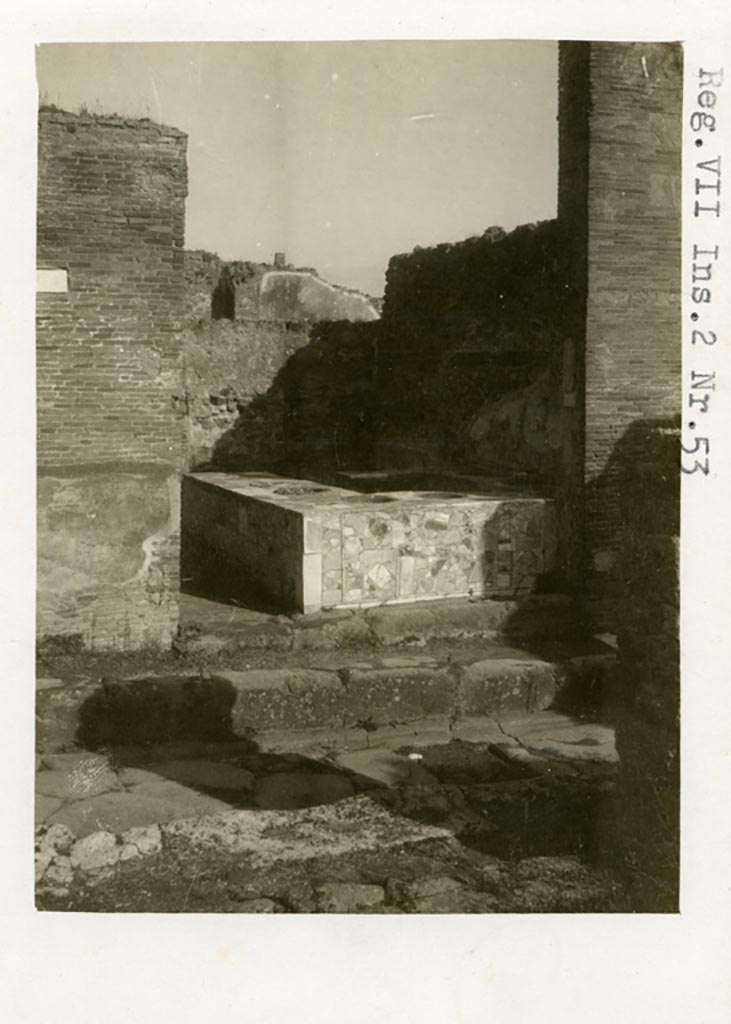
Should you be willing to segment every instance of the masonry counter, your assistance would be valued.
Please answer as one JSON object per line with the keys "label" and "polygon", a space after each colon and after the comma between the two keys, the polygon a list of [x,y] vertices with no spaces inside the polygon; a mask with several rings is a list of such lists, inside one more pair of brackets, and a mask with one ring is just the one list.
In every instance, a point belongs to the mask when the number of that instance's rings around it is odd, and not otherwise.
{"label": "masonry counter", "polygon": [[183,478],[181,571],[185,590],[244,604],[261,599],[282,612],[299,611],[307,613],[330,607],[354,607],[452,597],[513,595],[533,592],[538,578],[554,569],[556,545],[555,511],[552,499],[484,486],[484,492],[398,490],[366,493],[310,481],[263,474],[209,472],[188,474]]}

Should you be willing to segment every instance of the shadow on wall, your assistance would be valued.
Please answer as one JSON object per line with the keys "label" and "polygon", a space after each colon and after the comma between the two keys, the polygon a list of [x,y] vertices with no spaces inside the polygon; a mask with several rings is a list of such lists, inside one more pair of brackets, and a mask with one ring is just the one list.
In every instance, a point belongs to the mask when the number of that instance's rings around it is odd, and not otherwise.
{"label": "shadow on wall", "polygon": [[389,262],[378,364],[378,387],[383,403],[382,429],[379,444],[383,458],[400,467],[447,465],[461,470],[506,477],[521,474],[537,484],[553,484],[560,459],[564,346],[569,335],[566,322],[574,306],[561,261],[558,226],[554,220],[521,226],[508,234],[495,227],[478,237],[395,256]]}
{"label": "shadow on wall", "polygon": [[341,468],[373,468],[376,402],[373,386],[374,350],[379,322],[364,324],[345,322],[320,323],[313,326],[309,343],[295,352],[277,373],[266,393],[239,405],[239,416],[234,425],[217,440],[209,460],[194,466],[192,470],[263,471],[287,475],[327,475]]}
{"label": "shadow on wall", "polygon": [[[616,728],[616,741],[622,769],[615,800],[602,824],[607,858],[623,871],[632,889],[634,909],[647,912],[677,912],[679,887],[680,693],[679,584],[680,485],[680,417],[635,420],[618,441],[603,473],[585,487],[585,550],[587,566],[584,582],[589,612],[596,603],[610,604],[618,640],[618,665],[612,693],[603,698],[611,700]],[[596,543],[612,553],[611,573],[599,574],[592,570]]]}
{"label": "shadow on wall", "polygon": [[621,625],[626,602],[628,581],[625,553],[629,547],[642,549],[643,540],[657,534],[679,535],[679,483],[679,416],[635,420],[624,432],[615,446],[602,473],[585,484],[583,497],[585,529],[584,544],[583,595],[593,619],[606,631],[617,633]]}

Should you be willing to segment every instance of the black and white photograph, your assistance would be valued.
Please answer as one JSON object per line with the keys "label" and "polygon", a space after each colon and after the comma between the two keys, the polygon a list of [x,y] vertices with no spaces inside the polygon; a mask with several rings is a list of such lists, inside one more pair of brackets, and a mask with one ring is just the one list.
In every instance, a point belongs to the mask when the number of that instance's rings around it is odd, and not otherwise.
{"label": "black and white photograph", "polygon": [[727,689],[731,471],[730,221],[725,173],[731,162],[731,16],[717,0],[606,4],[389,0],[364,7],[284,0],[125,0],[12,3],[0,18],[0,133],[3,137],[0,286],[1,579],[0,1018],[16,1024],[150,1024],[154,1022],[554,1024],[721,1023],[729,1018],[731,939],[730,697]]}
{"label": "black and white photograph", "polygon": [[682,46],[674,43],[359,41],[339,43],[58,44],[39,47],[37,299],[38,478],[36,872],[40,910],[316,914],[676,912],[678,896],[678,605]]}

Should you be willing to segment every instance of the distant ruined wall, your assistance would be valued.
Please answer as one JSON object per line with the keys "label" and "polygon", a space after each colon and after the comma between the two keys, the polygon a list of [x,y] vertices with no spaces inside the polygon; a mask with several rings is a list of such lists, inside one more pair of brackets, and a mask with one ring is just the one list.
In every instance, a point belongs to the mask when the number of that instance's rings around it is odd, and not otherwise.
{"label": "distant ruined wall", "polygon": [[272,377],[266,390],[248,400],[233,403],[237,412],[226,413],[230,420],[213,444],[206,464],[213,468],[243,471],[261,470],[302,477],[329,478],[340,469],[373,468],[373,416],[375,397],[373,387],[374,351],[371,324],[333,322],[310,325],[289,325],[288,329],[300,342]]}
{"label": "distant ruined wall", "polygon": [[556,222],[521,227],[507,235],[499,229],[489,229],[483,236],[393,257],[389,265],[378,356],[378,377],[382,419],[378,447],[383,466],[419,466],[457,468],[492,475],[552,483],[560,446],[560,403],[556,399],[560,368],[560,311],[564,287],[559,275]]}
{"label": "distant ruined wall", "polygon": [[[182,262],[187,138],[182,132],[145,121],[71,114],[51,109],[39,113],[37,262],[40,269],[37,303],[38,524],[38,632],[41,639],[59,637],[91,647],[132,646],[170,642],[177,620],[178,560],[178,475],[182,465],[184,433],[181,404],[180,319],[183,290]],[[50,269],[63,290],[46,291]]]}
{"label": "distant ruined wall", "polygon": [[[185,252],[186,295],[183,352],[188,458],[189,468],[207,466],[294,473],[327,472],[339,468],[344,457],[349,468],[361,453],[352,451],[362,419],[358,398],[371,384],[373,355],[367,332],[378,323],[351,323],[344,314],[361,319],[361,305],[350,307],[351,293],[342,291],[346,304],[336,309],[296,287],[292,295],[259,298],[260,285],[275,269],[269,265],[240,262],[226,263],[211,253]],[[216,294],[222,278],[232,287],[226,316],[216,305]],[[340,314],[340,320],[320,320],[321,313]]]}
{"label": "distant ruined wall", "polygon": [[682,49],[677,43],[565,43],[560,46],[560,138],[559,217],[564,255],[576,294],[576,312],[583,306],[583,329],[570,332],[573,343],[570,366],[575,374],[578,425],[566,474],[584,531],[582,559],[574,566],[596,626],[615,632],[617,602],[622,598],[618,554],[622,523],[620,482],[615,477],[614,451],[637,422],[676,414],[680,407],[681,377],[680,315],[681,233],[680,193],[682,88]]}

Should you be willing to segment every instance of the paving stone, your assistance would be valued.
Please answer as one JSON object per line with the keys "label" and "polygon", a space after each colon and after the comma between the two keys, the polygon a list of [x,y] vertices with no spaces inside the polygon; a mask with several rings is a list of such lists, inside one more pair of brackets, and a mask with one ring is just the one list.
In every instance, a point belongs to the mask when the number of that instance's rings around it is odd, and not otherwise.
{"label": "paving stone", "polygon": [[437,784],[437,780],[421,763],[410,760],[408,756],[400,755],[386,749],[368,749],[368,750],[345,753],[337,756],[335,762],[343,768],[388,786],[417,786]]}
{"label": "paving stone", "polygon": [[500,782],[525,776],[522,767],[516,771],[506,759],[497,756],[484,744],[479,745],[456,740],[449,743],[424,749],[423,754],[423,766],[437,782],[462,786],[492,782]]}
{"label": "paving stone", "polygon": [[254,778],[251,772],[235,765],[212,761],[198,760],[186,760],[151,764],[146,773],[192,786],[214,789],[248,790],[252,787]]}
{"label": "paving stone", "polygon": [[122,851],[122,846],[118,841],[117,836],[108,831],[96,831],[76,841],[70,852],[71,867],[83,871],[92,871],[113,866],[118,862]]}
{"label": "paving stone", "polygon": [[121,835],[122,846],[120,860],[124,861],[141,856],[148,856],[160,852],[162,845],[162,835],[159,825],[155,824],[147,826],[129,829]]}
{"label": "paving stone", "polygon": [[354,913],[365,908],[377,906],[384,902],[384,890],[380,885],[345,883],[326,883],[316,887],[316,906],[318,911],[322,913]]}
{"label": "paving stone", "polygon": [[363,728],[326,728],[322,729],[312,728],[310,729],[276,730],[268,730],[257,734],[256,740],[259,751],[273,753],[301,752],[317,754],[330,750],[366,749],[369,744],[369,735]]}
{"label": "paving stone", "polygon": [[513,739],[506,737],[499,741],[488,745],[489,751],[506,762],[522,768],[529,772],[541,774],[550,770],[550,765],[545,759],[533,753],[521,746]]}
{"label": "paving stone", "polygon": [[618,759],[614,741],[614,731],[611,727],[596,723],[575,722],[565,718],[552,720],[514,724],[509,731],[532,751],[574,760],[601,761],[607,763],[616,763]]}
{"label": "paving stone", "polygon": [[116,775],[104,760],[91,758],[87,761],[80,761],[77,766],[70,770],[51,769],[38,771],[35,782],[36,791],[42,795],[63,800],[73,800],[91,797],[107,792],[123,788]]}
{"label": "paving stone", "polygon": [[453,722],[451,728],[452,737],[456,740],[476,743],[499,742],[505,737],[497,721],[493,716],[469,716]]}
{"label": "paving stone", "polygon": [[172,782],[157,782],[136,787],[133,792],[107,793],[96,797],[67,804],[54,812],[47,820],[52,823],[64,824],[78,836],[82,837],[99,830],[122,832],[133,827],[166,822],[178,818],[217,813],[230,809],[230,805]]}
{"label": "paving stone", "polygon": [[147,783],[154,783],[160,781],[160,775],[152,770],[133,767],[124,767],[118,771],[118,777],[123,786],[128,787],[132,787]]}
{"label": "paving stone", "polygon": [[417,748],[434,744],[449,743],[452,737],[449,718],[443,715],[396,724],[390,724],[380,725],[367,731],[368,748],[398,749],[402,747],[412,747]]}
{"label": "paving stone", "polygon": [[323,804],[333,803],[353,796],[354,790],[352,782],[345,776],[320,773],[310,774],[302,773],[278,773],[257,779],[254,790],[255,802],[259,808],[283,810],[303,808]]}
{"label": "paving stone", "polygon": [[149,782],[141,784],[135,787],[133,792],[125,795],[137,799],[141,797],[167,802],[180,813],[176,816],[199,814],[210,814],[229,809],[231,805],[222,800],[200,793],[186,785],[172,780],[158,778],[155,782]]}

